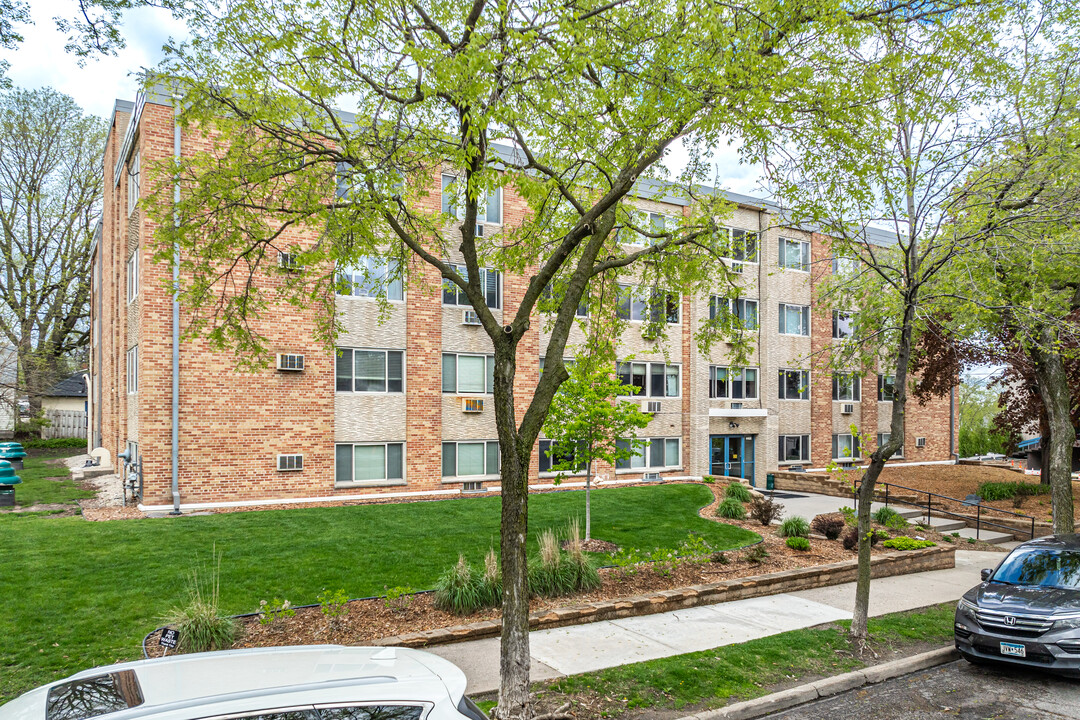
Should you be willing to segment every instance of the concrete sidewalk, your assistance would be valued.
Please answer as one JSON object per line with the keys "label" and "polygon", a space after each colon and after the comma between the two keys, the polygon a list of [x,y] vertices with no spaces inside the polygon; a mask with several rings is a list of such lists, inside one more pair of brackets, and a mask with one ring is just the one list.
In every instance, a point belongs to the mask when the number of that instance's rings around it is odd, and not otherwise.
{"label": "concrete sidewalk", "polygon": [[[835,586],[736,601],[658,614],[531,632],[532,680],[543,680],[718,647],[851,617],[855,587],[854,582]],[[956,551],[956,568],[877,579],[872,582],[870,612],[874,616],[957,600],[964,592],[979,582],[979,569],[996,565],[1005,553]],[[498,689],[499,638],[492,638],[429,648],[430,652],[456,663],[467,675],[469,693],[480,694]]]}

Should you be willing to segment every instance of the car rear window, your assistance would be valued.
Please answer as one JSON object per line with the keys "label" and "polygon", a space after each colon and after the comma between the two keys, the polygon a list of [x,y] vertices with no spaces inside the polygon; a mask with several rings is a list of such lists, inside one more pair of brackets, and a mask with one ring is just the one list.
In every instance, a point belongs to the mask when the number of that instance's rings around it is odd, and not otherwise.
{"label": "car rear window", "polygon": [[372,705],[368,706],[356,706],[333,708],[319,708],[318,712],[323,720],[419,720],[423,710],[422,706],[402,705]]}
{"label": "car rear window", "polygon": [[1033,548],[1025,550],[1019,549],[1005,559],[993,575],[990,581],[1021,586],[1051,587],[1067,589],[1080,589],[1080,553],[1069,551]]}
{"label": "car rear window", "polygon": [[145,701],[134,670],[125,670],[97,676],[71,681],[54,686],[49,690],[46,705],[46,720],[82,720],[95,717],[141,705]]}

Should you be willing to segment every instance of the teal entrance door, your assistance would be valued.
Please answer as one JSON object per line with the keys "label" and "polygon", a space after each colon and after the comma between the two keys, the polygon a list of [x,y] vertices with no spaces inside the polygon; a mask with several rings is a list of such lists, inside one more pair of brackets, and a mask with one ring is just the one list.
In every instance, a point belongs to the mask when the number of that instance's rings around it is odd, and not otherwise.
{"label": "teal entrance door", "polygon": [[710,440],[710,462],[711,474],[748,479],[754,479],[755,447],[755,436],[749,435],[711,435]]}

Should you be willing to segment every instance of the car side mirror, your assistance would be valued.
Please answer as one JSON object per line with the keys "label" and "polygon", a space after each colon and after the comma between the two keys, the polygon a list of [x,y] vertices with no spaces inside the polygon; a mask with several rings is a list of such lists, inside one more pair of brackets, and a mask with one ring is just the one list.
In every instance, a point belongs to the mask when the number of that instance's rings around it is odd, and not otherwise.
{"label": "car side mirror", "polygon": [[993,573],[993,568],[984,568],[980,571],[981,581],[988,581]]}

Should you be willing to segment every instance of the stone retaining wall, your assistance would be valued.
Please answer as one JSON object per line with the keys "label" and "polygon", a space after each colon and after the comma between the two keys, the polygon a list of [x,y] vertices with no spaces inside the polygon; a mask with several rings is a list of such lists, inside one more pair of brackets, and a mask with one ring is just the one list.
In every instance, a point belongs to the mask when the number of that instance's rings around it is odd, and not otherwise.
{"label": "stone retaining wall", "polygon": [[[836,563],[723,581],[625,598],[621,598],[541,611],[530,614],[530,628],[534,630],[659,613],[684,608],[852,582],[857,578],[857,559]],[[872,557],[872,575],[876,578],[955,567],[955,546],[939,546],[918,550],[883,553]],[[492,637],[500,634],[500,620],[490,620],[481,622],[389,637],[374,641],[372,645],[419,647]]]}

